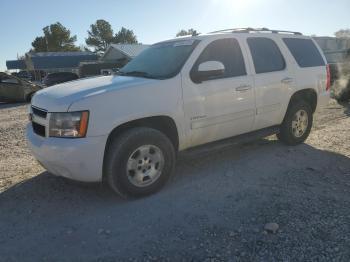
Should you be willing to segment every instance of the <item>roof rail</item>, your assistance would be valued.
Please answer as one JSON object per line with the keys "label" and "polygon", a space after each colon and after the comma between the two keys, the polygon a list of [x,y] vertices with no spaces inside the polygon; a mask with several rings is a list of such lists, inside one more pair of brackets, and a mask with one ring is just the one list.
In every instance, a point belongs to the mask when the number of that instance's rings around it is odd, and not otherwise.
{"label": "roof rail", "polygon": [[209,33],[211,34],[228,32],[235,33],[241,33],[260,32],[268,32],[277,34],[280,33],[284,33],[297,35],[301,35],[303,34],[299,32],[280,30],[271,30],[267,28],[253,28],[247,27],[249,28],[237,28],[220,30],[212,32]]}

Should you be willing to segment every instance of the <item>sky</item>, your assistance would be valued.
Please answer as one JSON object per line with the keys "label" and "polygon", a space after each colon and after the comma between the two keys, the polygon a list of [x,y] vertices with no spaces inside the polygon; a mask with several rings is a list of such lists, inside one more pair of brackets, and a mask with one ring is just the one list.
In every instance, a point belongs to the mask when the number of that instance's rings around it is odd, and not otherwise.
{"label": "sky", "polygon": [[174,37],[179,30],[193,28],[202,33],[223,29],[242,27],[267,27],[273,29],[299,31],[306,35],[331,36],[338,30],[344,28],[350,28],[350,0],[221,0],[124,0],[60,0],[56,1],[48,0],[0,0],[1,15],[0,20],[0,71],[6,70],[6,60],[14,60],[19,55],[25,54],[31,47],[31,42],[38,36],[42,35],[42,28],[55,22],[59,22],[69,29],[73,35],[77,35],[77,45],[85,44],[88,27],[98,19],[104,19],[111,23],[114,31],[118,31],[122,26],[133,30],[140,42],[150,44]]}

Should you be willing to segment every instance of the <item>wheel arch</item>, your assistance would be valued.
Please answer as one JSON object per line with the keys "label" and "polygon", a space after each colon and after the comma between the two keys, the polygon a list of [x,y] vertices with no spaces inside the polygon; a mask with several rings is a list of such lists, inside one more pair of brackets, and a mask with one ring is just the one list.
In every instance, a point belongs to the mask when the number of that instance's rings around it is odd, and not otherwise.
{"label": "wheel arch", "polygon": [[292,95],[289,102],[288,107],[288,108],[294,103],[298,101],[303,100],[308,103],[310,104],[313,114],[316,110],[317,106],[317,94],[315,90],[311,88],[308,89],[305,89],[299,90]]}
{"label": "wheel arch", "polygon": [[[129,121],[121,124],[115,127],[109,134],[106,142],[103,161],[103,171],[105,166],[106,157],[109,147],[111,140],[117,137],[129,129],[139,127],[147,127],[155,129],[161,132],[167,136],[170,140],[174,146],[176,152],[178,151],[179,145],[179,135],[177,126],[173,118],[163,115],[158,116],[146,117]],[[105,178],[104,171],[103,173],[103,181]]]}
{"label": "wheel arch", "polygon": [[173,118],[165,115],[158,116],[146,117],[129,121],[121,124],[117,126],[109,133],[106,144],[106,150],[107,150],[110,140],[114,138],[129,129],[137,127],[147,127],[155,129],[161,132],[167,136],[170,140],[174,146],[175,150],[177,151],[179,147],[179,135],[177,126]]}

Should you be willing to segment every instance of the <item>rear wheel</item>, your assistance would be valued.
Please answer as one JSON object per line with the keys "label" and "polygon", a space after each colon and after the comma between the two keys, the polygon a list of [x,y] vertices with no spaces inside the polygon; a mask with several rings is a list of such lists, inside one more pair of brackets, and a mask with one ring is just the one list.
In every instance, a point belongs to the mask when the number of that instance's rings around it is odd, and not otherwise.
{"label": "rear wheel", "polygon": [[173,171],[175,164],[175,152],[174,147],[169,139],[164,134],[157,130],[149,128],[133,128],[114,138],[109,146],[106,154],[105,169],[105,175],[109,185],[116,192],[123,196],[127,196],[138,197],[148,195],[154,193],[164,186]]}
{"label": "rear wheel", "polygon": [[302,143],[306,140],[310,133],[312,127],[313,119],[313,114],[310,106],[307,102],[300,100],[302,101],[295,102],[291,105],[287,111],[285,118],[280,128],[280,133],[276,135],[281,141],[288,145],[296,145]]}

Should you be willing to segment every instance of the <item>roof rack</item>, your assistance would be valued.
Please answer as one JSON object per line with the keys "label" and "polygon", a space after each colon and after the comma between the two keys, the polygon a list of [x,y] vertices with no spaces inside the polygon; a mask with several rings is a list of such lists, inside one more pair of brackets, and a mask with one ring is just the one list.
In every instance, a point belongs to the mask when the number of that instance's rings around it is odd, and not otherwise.
{"label": "roof rack", "polygon": [[264,32],[268,33],[268,32],[276,34],[283,33],[298,35],[302,35],[303,34],[299,32],[280,30],[271,30],[267,28],[253,28],[247,27],[249,28],[237,28],[220,30],[212,32],[210,32],[210,34],[221,33],[229,32],[234,33],[241,33],[260,32]]}

